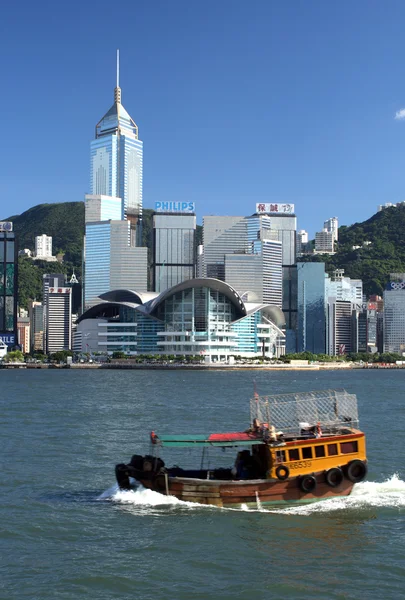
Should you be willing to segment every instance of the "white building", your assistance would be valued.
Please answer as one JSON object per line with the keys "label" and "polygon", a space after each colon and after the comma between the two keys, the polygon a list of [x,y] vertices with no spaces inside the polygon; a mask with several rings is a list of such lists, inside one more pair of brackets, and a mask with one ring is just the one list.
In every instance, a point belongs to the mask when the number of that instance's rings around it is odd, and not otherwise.
{"label": "white building", "polygon": [[338,218],[336,217],[331,217],[324,222],[324,229],[329,232],[333,234],[333,239],[335,242],[338,241]]}
{"label": "white building", "polygon": [[52,254],[52,236],[48,236],[45,234],[35,237],[35,258],[39,260],[44,260],[50,262],[58,260]]}
{"label": "white building", "polygon": [[297,236],[296,251],[297,255],[301,255],[305,246],[308,242],[308,232],[304,230],[301,230],[297,231]]}

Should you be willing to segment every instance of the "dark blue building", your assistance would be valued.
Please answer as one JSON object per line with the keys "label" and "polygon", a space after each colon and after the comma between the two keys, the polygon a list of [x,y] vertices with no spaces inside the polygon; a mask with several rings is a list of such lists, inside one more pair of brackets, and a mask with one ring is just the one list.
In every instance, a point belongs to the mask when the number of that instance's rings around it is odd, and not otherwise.
{"label": "dark blue building", "polygon": [[17,281],[18,259],[18,253],[16,241],[11,222],[1,222],[0,225],[0,339],[6,343],[8,347],[13,347],[17,342]]}

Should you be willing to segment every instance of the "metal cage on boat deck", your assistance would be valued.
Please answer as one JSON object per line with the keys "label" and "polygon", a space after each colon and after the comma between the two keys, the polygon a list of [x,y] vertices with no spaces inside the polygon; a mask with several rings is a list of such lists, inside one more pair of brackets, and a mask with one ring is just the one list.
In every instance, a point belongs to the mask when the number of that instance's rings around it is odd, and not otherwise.
{"label": "metal cage on boat deck", "polygon": [[256,419],[286,433],[297,434],[302,430],[304,426],[312,427],[319,424],[324,430],[336,431],[346,428],[357,428],[359,424],[358,419],[357,397],[343,389],[296,393],[265,396],[259,396],[256,392],[250,403],[251,423]]}

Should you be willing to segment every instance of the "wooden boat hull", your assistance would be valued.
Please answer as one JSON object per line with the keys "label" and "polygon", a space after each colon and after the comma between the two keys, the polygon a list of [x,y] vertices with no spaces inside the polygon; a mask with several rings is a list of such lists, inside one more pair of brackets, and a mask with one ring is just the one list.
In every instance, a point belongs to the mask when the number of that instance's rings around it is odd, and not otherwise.
{"label": "wooden boat hull", "polygon": [[283,502],[304,502],[321,500],[337,496],[349,496],[355,484],[345,478],[337,487],[332,487],[326,483],[324,473],[315,473],[316,483],[315,490],[308,492],[301,491],[299,476],[283,481],[271,479],[245,480],[233,480],[229,481],[194,479],[181,477],[175,477],[160,475],[152,479],[139,479],[140,483],[145,487],[166,495],[171,495],[181,500],[223,507],[235,507],[242,504],[253,505],[264,505]]}

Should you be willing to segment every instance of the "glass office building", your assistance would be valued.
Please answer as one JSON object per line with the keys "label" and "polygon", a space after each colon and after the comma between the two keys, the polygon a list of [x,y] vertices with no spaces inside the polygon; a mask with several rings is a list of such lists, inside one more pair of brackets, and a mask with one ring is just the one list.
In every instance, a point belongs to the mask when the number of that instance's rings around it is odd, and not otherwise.
{"label": "glass office building", "polygon": [[207,216],[203,218],[203,244],[204,248],[202,269],[204,277],[214,278],[222,280],[225,280],[225,254],[242,253],[246,253],[248,249],[247,228],[247,222],[245,217],[223,216]]}
{"label": "glass office building", "polygon": [[130,222],[126,220],[110,220],[103,222],[92,222],[86,224],[85,256],[85,286],[84,303],[86,308],[98,303],[100,295],[112,289],[135,289],[143,292],[147,290],[147,248],[130,246]]}
{"label": "glass office building", "polygon": [[[97,124],[95,132],[95,140],[91,142],[91,160],[90,183],[91,195],[102,195],[121,198],[122,202],[120,219],[128,218],[133,223],[140,222],[142,215],[143,179],[143,143],[138,137],[138,127],[121,103],[121,89],[117,83],[114,94],[114,102],[111,108]],[[142,240],[137,239],[138,246]]]}
{"label": "glass office building", "polygon": [[196,216],[192,214],[154,214],[153,219],[153,262],[152,266],[153,288],[156,292],[161,292],[182,282],[195,278],[196,258],[195,233],[196,229]]}
{"label": "glass office building", "polygon": [[325,267],[324,263],[297,263],[297,302],[298,306],[297,317],[297,352],[309,351],[315,354],[324,354],[326,351],[326,340],[327,306],[325,278]]}
{"label": "glass office building", "polygon": [[14,232],[12,230],[12,223],[0,223],[9,229],[7,230],[0,229],[0,339],[9,347],[15,346],[17,342],[17,284],[18,256],[17,246]]}
{"label": "glass office building", "polygon": [[132,354],[146,353],[180,355],[204,355],[209,360],[227,361],[230,356],[274,356],[283,352],[283,333],[280,328],[284,325],[284,315],[279,307],[258,303],[245,303],[236,291],[225,282],[214,279],[193,279],[179,284],[161,293],[139,293],[129,290],[115,290],[102,295],[101,302],[87,311],[79,318],[75,338],[74,348],[78,351],[86,351],[86,347],[92,351],[106,351],[123,350]]}
{"label": "glass office building", "polygon": [[403,280],[392,281],[388,284],[384,293],[384,324],[383,328],[384,352],[393,352],[400,353],[405,352],[405,275]]}

